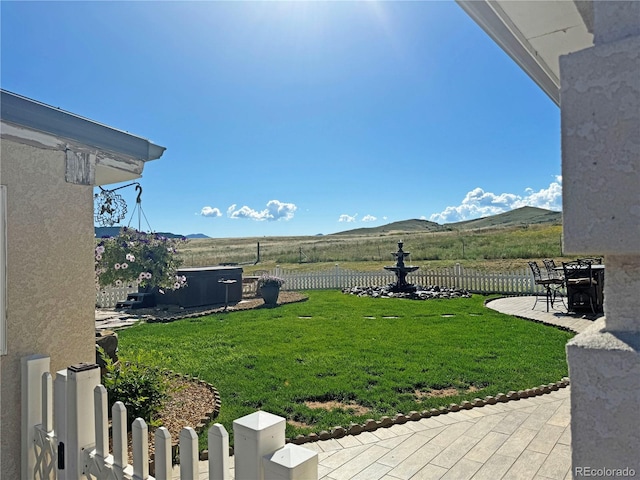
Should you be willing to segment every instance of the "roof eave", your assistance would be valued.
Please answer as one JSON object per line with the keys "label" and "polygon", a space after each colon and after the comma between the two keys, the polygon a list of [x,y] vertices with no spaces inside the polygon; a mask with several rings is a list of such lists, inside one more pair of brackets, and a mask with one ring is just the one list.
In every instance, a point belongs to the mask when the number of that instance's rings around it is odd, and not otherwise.
{"label": "roof eave", "polygon": [[39,132],[50,138],[63,139],[68,143],[93,150],[97,154],[95,185],[103,185],[131,180],[140,177],[145,163],[160,158],[166,149],[143,138],[93,121],[11,92],[0,90],[1,96],[0,106],[3,125],[3,137],[8,130],[12,136],[24,136],[26,131]]}
{"label": "roof eave", "polygon": [[487,0],[456,0],[460,7],[497,43],[542,89],[556,105],[560,105],[560,80],[555,76],[541,59],[536,57],[535,53],[526,48],[526,42],[508,18],[502,17],[499,10],[493,8]]}

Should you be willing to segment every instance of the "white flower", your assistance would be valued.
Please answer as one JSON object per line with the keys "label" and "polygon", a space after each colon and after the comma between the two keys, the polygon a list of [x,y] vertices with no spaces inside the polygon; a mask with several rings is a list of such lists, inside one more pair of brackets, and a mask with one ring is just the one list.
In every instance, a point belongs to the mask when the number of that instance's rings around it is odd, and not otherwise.
{"label": "white flower", "polygon": [[135,260],[135,256],[132,254],[127,254],[126,257],[127,260],[131,262],[134,262]]}
{"label": "white flower", "polygon": [[115,270],[119,270],[121,267],[122,266],[118,263],[117,262],[114,266]]}
{"label": "white flower", "polygon": [[96,254],[95,258],[98,262],[99,261],[102,259],[102,255],[100,254]]}
{"label": "white flower", "polygon": [[122,263],[121,266],[122,269],[126,269],[128,268],[128,264],[126,263]]}
{"label": "white flower", "polygon": [[99,246],[95,248],[96,254],[101,255],[105,250],[104,246]]}
{"label": "white flower", "polygon": [[174,289],[179,289],[181,286],[182,285],[178,282],[177,282],[175,283],[174,284]]}
{"label": "white flower", "polygon": [[117,280],[116,280],[115,284],[116,286],[120,286],[122,285],[122,281],[119,279]]}
{"label": "white flower", "polygon": [[152,274],[150,272],[146,272],[145,274],[145,278],[150,279],[152,278]]}

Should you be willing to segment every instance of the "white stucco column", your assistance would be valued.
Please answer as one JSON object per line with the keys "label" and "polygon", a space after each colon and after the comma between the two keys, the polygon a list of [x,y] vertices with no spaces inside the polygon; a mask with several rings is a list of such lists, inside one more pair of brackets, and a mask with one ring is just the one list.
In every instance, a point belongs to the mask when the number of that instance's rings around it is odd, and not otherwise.
{"label": "white stucco column", "polygon": [[640,478],[640,1],[596,1],[590,3],[591,30],[594,35],[594,47],[561,57],[561,99],[564,249],[568,255],[604,254],[606,266],[605,285],[605,319],[594,323],[593,327],[573,339],[566,347],[571,381],[572,459],[574,478],[610,478],[620,473],[633,471]]}

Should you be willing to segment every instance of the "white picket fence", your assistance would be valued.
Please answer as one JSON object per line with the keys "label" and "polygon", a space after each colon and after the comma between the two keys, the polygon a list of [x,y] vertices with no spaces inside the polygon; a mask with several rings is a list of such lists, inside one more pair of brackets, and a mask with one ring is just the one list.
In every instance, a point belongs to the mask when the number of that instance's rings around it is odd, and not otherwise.
{"label": "white picket fence", "polygon": [[[506,272],[488,272],[465,268],[459,264],[449,268],[420,269],[408,275],[407,282],[424,286],[438,286],[450,288],[461,288],[473,293],[485,294],[525,295],[530,294],[544,294],[544,288],[536,284],[530,269],[524,268]],[[383,270],[375,271],[357,271],[343,268],[337,265],[333,269],[314,272],[297,272],[277,267],[268,273],[285,279],[285,283],[281,289],[286,290],[342,289],[358,286],[383,286],[395,281],[395,275],[391,272]],[[133,287],[115,287],[102,289],[97,295],[96,306],[103,308],[113,308],[117,302],[125,300],[128,293],[138,291]]]}
{"label": "white picket fence", "polygon": [[[155,476],[149,475],[148,427],[140,417],[132,423],[132,465],[128,463],[128,444],[126,418],[126,409],[121,402],[116,402],[112,409],[112,436],[113,454],[109,450],[109,432],[106,388],[99,384],[100,370],[96,364],[80,364],[58,372],[54,382],[49,370],[50,358],[39,354],[22,358],[22,381],[23,385],[22,480],[178,480],[172,473],[172,445],[170,433],[163,426],[155,431]],[[316,452],[294,444],[285,444],[285,419],[267,412],[259,411],[234,421],[235,449],[235,479],[261,479],[318,480],[318,456]],[[227,480],[231,477],[228,433],[221,424],[215,424],[208,430],[208,480]],[[179,480],[197,480],[201,478],[199,468],[198,437],[193,427],[186,427],[179,433]]]}
{"label": "white picket fence", "polygon": [[[509,272],[485,272],[466,268],[458,264],[451,268],[421,269],[409,274],[406,279],[410,283],[425,286],[436,286],[464,289],[473,293],[486,294],[512,294],[519,295],[543,293],[544,289],[535,284],[533,276],[530,269],[521,269]],[[302,272],[288,271],[277,266],[269,273],[285,280],[283,290],[341,289],[358,286],[383,286],[396,281],[394,273],[382,270],[367,272],[348,270],[337,265],[330,270],[315,272]]]}

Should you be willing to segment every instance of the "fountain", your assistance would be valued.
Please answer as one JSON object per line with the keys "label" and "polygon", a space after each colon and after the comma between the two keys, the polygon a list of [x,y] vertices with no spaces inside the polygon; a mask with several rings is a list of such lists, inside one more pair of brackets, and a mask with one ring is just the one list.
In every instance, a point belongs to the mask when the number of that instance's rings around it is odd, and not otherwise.
{"label": "fountain", "polygon": [[406,278],[407,274],[415,271],[420,268],[417,266],[406,266],[404,260],[410,253],[402,251],[403,241],[398,241],[398,251],[391,254],[396,258],[396,266],[383,266],[384,269],[395,273],[397,280],[394,284],[391,284],[391,291],[395,293],[411,293],[416,291],[417,287],[413,284],[407,283]]}

